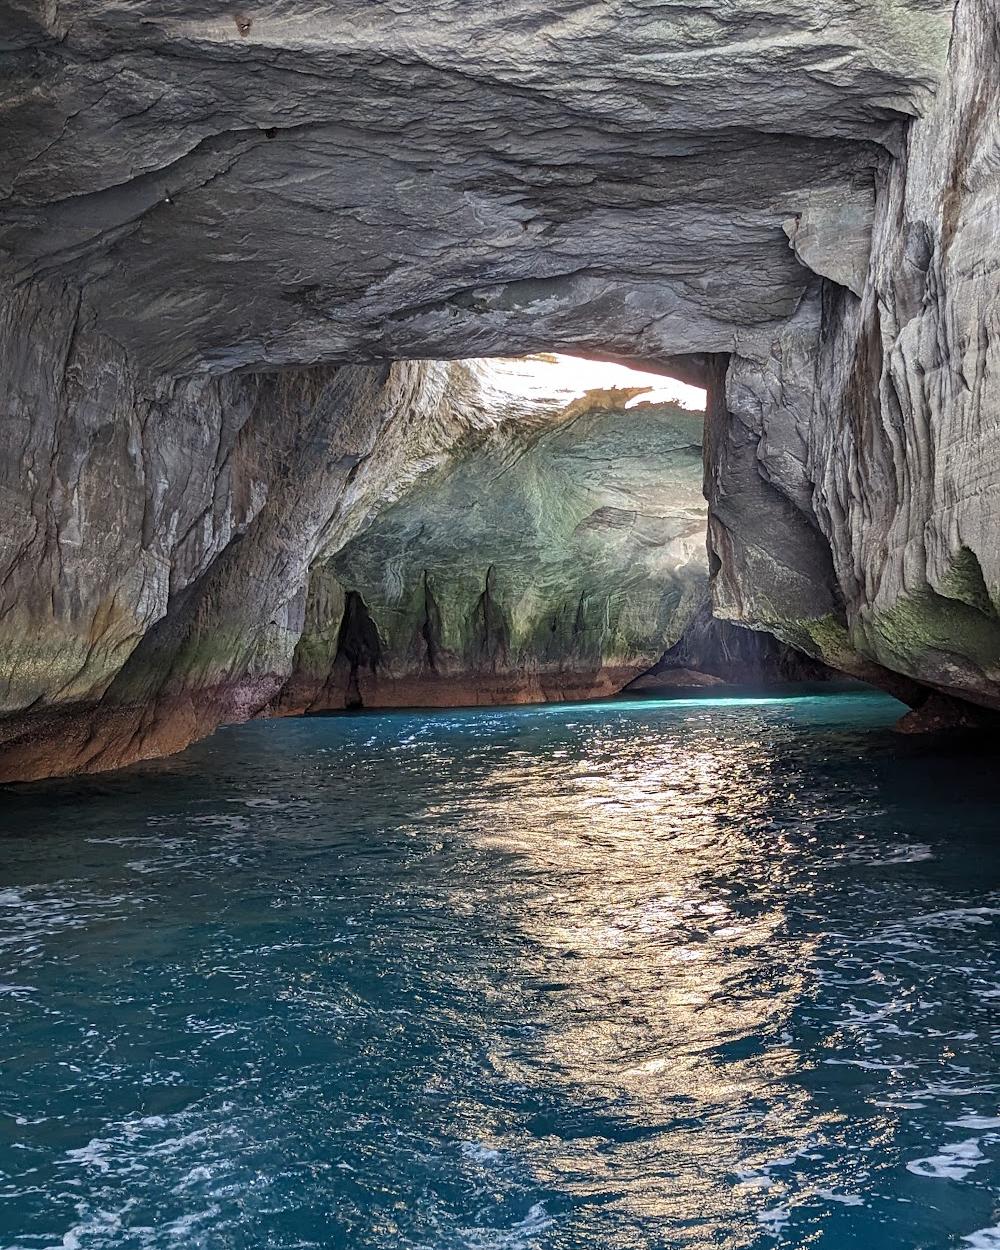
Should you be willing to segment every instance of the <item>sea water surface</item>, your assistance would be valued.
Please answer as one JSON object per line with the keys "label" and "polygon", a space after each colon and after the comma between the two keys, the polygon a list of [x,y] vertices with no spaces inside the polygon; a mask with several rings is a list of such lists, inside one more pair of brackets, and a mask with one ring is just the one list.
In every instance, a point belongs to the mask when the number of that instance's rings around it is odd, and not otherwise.
{"label": "sea water surface", "polygon": [[891,735],[899,706],[877,695],[760,701],[710,700],[349,716],[263,723],[225,730],[179,757],[105,778],[0,792],[0,1247],[122,1248],[476,1250],[800,1247],[872,1250],[1000,1248],[1000,782],[995,756]]}

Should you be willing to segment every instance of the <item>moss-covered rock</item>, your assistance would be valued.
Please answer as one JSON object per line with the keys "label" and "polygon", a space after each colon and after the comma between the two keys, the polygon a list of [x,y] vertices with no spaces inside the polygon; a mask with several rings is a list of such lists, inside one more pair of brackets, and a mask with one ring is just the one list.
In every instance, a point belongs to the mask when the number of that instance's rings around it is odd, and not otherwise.
{"label": "moss-covered rock", "polygon": [[[702,415],[670,404],[626,406],[630,392],[598,392],[566,404],[542,423],[501,422],[496,429],[466,440],[452,461],[427,477],[364,532],[312,570],[304,630],[283,704],[287,707],[488,702],[586,697],[618,690],[676,643],[707,594],[706,506],[702,493]],[[345,599],[360,600],[380,643],[363,662],[345,652],[342,621]]]}

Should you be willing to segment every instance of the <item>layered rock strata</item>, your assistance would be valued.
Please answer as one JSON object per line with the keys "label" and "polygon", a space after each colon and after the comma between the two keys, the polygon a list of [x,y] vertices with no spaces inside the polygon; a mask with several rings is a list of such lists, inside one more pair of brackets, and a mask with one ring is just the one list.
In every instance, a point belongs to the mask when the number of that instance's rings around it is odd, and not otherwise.
{"label": "layered rock strata", "polygon": [[[582,699],[614,694],[656,666],[645,686],[659,689],[763,680],[824,680],[829,671],[763,634],[715,621],[710,614],[705,536],[707,507],[702,491],[704,414],[642,400],[626,391],[591,391],[535,422],[516,415],[466,438],[457,452],[334,554],[311,569],[303,632],[276,710],[300,713],[348,707],[477,705]],[[517,379],[516,363],[494,371],[498,381]]]}
{"label": "layered rock strata", "polygon": [[466,443],[461,454],[427,478],[365,531],[312,570],[304,631],[280,706],[291,711],[351,706],[419,706],[561,700],[614,694],[676,644],[707,593],[706,506],[701,490],[703,414],[664,404],[626,408],[629,392],[590,392],[540,425],[508,420]]}
{"label": "layered rock strata", "polygon": [[974,706],[1000,708],[997,336],[1000,89],[997,0],[882,0],[868,4],[701,0],[697,5],[518,3],[471,14],[467,4],[345,4],[328,14],[296,1],[227,14],[193,0],[111,6],[106,0],[10,0],[0,7],[0,370],[4,440],[0,453],[0,653],[5,777],[105,767],[174,748],[218,723],[278,705],[306,617],[308,569],[328,559],[488,416],[489,408],[454,391],[448,366],[406,363],[575,347],[707,378],[711,390],[706,469],[714,610],[921,702],[927,691]]}
{"label": "layered rock strata", "polygon": [[[714,388],[714,434],[707,476],[716,612],[765,629],[840,668],[869,676],[870,666],[982,707],[1000,708],[1000,245],[1000,10],[994,1],[960,2],[955,8],[947,68],[937,97],[910,129],[900,154],[878,171],[871,263],[858,293],[825,281],[802,304],[766,354],[735,354]],[[896,687],[919,703],[919,693],[904,685]]]}
{"label": "layered rock strata", "polygon": [[[338,547],[469,434],[501,418],[486,366],[415,363],[232,376],[149,388],[108,342],[81,325],[73,296],[53,289],[40,307],[35,287],[22,294],[5,328],[8,357],[24,365],[2,376],[9,442],[0,458],[4,507],[17,523],[0,572],[0,653],[3,665],[0,776],[18,778],[111,767],[178,749],[222,723],[254,715],[277,699],[303,628],[309,570],[319,556]],[[506,419],[536,422],[560,402],[504,395]]]}
{"label": "layered rock strata", "polygon": [[197,1],[5,0],[0,20],[4,146],[0,147],[0,269],[18,283],[58,274],[80,288],[85,310],[130,356],[157,375],[337,362],[512,355],[564,345],[649,359],[768,343],[810,287],[811,270],[856,281],[865,271],[876,171],[903,148],[908,120],[928,109],[947,58],[953,0],[754,0],[684,3],[515,0],[475,10],[461,0],[343,0],[332,8],[291,0],[236,11]]}

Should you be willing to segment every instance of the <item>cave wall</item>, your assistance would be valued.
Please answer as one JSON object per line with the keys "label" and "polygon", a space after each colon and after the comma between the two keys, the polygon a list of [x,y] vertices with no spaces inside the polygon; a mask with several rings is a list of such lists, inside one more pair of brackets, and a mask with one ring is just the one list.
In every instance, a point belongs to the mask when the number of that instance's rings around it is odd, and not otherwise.
{"label": "cave wall", "polygon": [[612,694],[650,667],[677,641],[707,595],[706,506],[701,487],[703,414],[663,403],[626,407],[631,391],[591,391],[554,412],[543,425],[509,419],[464,444],[457,455],[311,572],[305,627],[280,707],[298,711],[352,706],[417,706],[562,700]]}
{"label": "cave wall", "polygon": [[1000,6],[987,0],[958,5],[948,74],[931,112],[911,129],[903,156],[889,168],[880,196],[870,277],[859,305],[832,303],[820,355],[819,394],[831,397],[826,405],[818,403],[811,458],[817,483],[817,515],[828,533],[855,645],[887,667],[977,703],[1000,706],[1000,295]]}
{"label": "cave wall", "polygon": [[872,678],[919,702],[913,683],[987,707],[1000,707],[1000,542],[1000,395],[998,391],[998,238],[1000,234],[1000,11],[994,2],[962,2],[956,6],[947,70],[935,102],[910,129],[899,157],[879,169],[870,268],[856,291],[828,280],[816,286],[765,355],[736,353],[713,389],[715,420],[707,478],[716,611],[721,617],[766,629],[834,666]]}
{"label": "cave wall", "polygon": [[[560,344],[648,359],[766,343],[794,311],[815,267],[835,274],[864,272],[875,168],[903,144],[907,123],[929,106],[947,56],[953,0],[706,0],[680,5],[521,0],[477,9],[462,0],[342,0],[333,7],[288,0],[241,14],[199,1],[1,0],[0,45],[5,90],[0,97],[0,272],[18,283],[58,274],[80,287],[84,308],[133,360],[157,376],[392,359],[458,359],[546,350]],[[782,228],[796,221],[792,250]]]}
{"label": "cave wall", "polygon": [[451,456],[336,552],[311,566],[304,625],[291,673],[273,710],[286,714],[356,707],[488,705],[595,698],[625,689],[666,692],[696,687],[829,681],[833,671],[766,633],[729,624],[712,616],[706,543],[707,506],[703,492],[705,415],[622,391],[590,391],[532,422],[519,412],[504,421],[503,382],[518,377],[516,361],[495,365],[497,424],[464,439]]}
{"label": "cave wall", "polygon": [[[100,768],[173,749],[220,722],[279,707],[308,612],[328,594],[310,575],[452,451],[496,408],[475,369],[421,362],[570,347],[706,373],[713,392],[705,444],[715,611],[919,702],[929,689],[981,706],[1000,707],[997,481],[998,0],[887,0],[866,4],[711,0],[652,13],[625,0],[582,10],[570,0],[478,11],[444,0],[409,10],[371,0],[322,12],[293,0],[240,21],[190,0],[169,4],[10,0],[0,5],[0,411],[6,436],[0,449],[0,776]],[[352,647],[363,657],[371,639],[353,600]]]}
{"label": "cave wall", "polygon": [[[253,716],[275,699],[288,675],[303,626],[309,568],[321,553],[339,547],[465,436],[497,418],[476,366],[423,363],[268,372],[163,384],[133,369],[118,346],[80,322],[79,299],[62,287],[30,285],[9,296],[0,349],[3,413],[9,437],[0,451],[3,508],[10,520],[0,573],[0,777],[16,779],[104,768],[176,750],[220,724]],[[538,404],[528,396],[522,410],[538,419]]]}
{"label": "cave wall", "polygon": [[830,668],[821,661],[783,643],[770,633],[733,624],[714,615],[710,593],[686,623],[681,637],[647,670],[634,679],[624,688],[627,693],[655,694],[664,697],[676,696],[688,689],[709,688],[722,695],[726,686],[734,691],[802,691],[809,687],[852,688],[849,676]]}

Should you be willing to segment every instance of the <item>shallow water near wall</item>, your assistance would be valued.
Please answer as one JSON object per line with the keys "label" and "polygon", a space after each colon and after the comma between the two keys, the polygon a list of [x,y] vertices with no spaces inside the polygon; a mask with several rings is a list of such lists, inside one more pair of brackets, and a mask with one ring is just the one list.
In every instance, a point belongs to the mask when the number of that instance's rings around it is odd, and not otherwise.
{"label": "shallow water near wall", "polygon": [[0,1243],[5,1247],[282,1247],[459,1250],[800,1246],[892,1250],[1000,1246],[1000,846],[996,755],[890,734],[900,706],[878,695],[776,699],[708,699],[457,712],[372,714],[256,724],[225,730],[182,756],[106,778],[21,788],[0,794],[0,1010],[4,1035],[0,1097]]}

